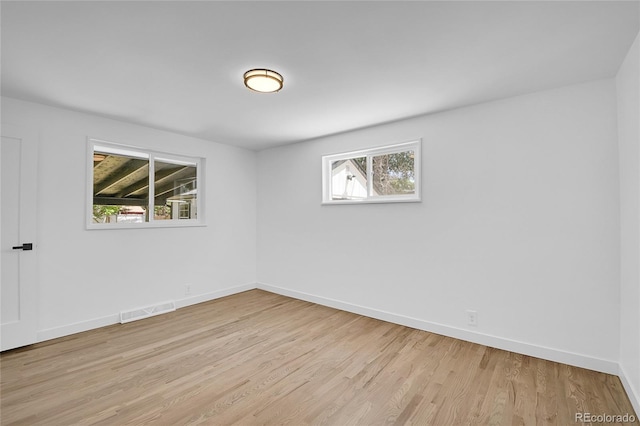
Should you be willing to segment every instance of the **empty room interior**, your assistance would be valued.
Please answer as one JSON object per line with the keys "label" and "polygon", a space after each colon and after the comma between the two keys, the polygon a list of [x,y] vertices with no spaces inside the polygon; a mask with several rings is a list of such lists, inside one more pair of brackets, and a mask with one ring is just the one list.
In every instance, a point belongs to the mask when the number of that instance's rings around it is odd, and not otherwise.
{"label": "empty room interior", "polygon": [[640,1],[387,1],[117,1],[1,1],[1,233],[2,249],[0,425],[153,424],[362,424],[454,425],[459,424],[640,424]]}

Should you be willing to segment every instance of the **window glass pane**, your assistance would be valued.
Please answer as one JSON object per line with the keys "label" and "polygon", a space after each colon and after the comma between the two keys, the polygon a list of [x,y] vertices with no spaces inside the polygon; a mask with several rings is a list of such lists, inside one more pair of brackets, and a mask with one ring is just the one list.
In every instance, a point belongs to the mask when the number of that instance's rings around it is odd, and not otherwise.
{"label": "window glass pane", "polygon": [[147,221],[148,194],[149,160],[143,156],[118,154],[95,147],[93,154],[93,223],[141,223]]}
{"label": "window glass pane", "polygon": [[154,189],[155,193],[154,208],[154,220],[166,220],[197,219],[197,214],[196,208],[197,202],[197,166],[192,163],[181,162],[162,159],[156,159],[154,169]]}
{"label": "window glass pane", "polygon": [[405,151],[403,152],[381,155],[372,157],[372,196],[398,195],[415,194],[415,155],[414,151]]}
{"label": "window glass pane", "polygon": [[421,140],[413,141],[350,152],[327,155],[322,156],[322,204],[383,203],[420,202],[420,162]]}
{"label": "window glass pane", "polygon": [[331,162],[331,194],[332,200],[362,200],[367,198],[367,165],[366,156],[335,161]]}

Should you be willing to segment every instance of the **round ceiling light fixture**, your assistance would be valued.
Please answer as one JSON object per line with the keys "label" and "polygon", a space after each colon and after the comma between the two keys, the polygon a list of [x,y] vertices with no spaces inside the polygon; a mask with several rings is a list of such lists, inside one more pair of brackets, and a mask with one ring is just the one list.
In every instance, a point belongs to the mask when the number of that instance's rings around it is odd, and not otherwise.
{"label": "round ceiling light fixture", "polygon": [[253,69],[244,73],[244,83],[246,87],[254,91],[264,93],[271,93],[280,91],[283,86],[283,79],[282,75],[274,71],[266,69]]}

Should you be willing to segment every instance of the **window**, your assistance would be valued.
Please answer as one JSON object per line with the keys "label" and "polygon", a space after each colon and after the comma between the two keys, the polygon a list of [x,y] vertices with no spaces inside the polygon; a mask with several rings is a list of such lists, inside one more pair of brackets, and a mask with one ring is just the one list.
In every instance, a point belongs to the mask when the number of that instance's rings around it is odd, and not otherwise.
{"label": "window", "polygon": [[203,196],[202,179],[204,159],[167,154],[91,139],[90,144],[89,174],[90,178],[87,226],[92,229],[165,226],[201,225],[203,222],[202,213]]}
{"label": "window", "polygon": [[376,203],[395,202],[420,202],[420,140],[353,152],[323,156],[323,204],[331,204]]}

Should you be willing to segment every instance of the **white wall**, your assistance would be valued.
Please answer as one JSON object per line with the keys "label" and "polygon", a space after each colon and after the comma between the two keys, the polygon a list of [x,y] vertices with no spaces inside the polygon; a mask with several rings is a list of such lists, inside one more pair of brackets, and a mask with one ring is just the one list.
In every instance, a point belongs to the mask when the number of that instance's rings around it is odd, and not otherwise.
{"label": "white wall", "polygon": [[[256,156],[255,152],[76,112],[11,99],[2,98],[2,122],[39,130],[38,224],[39,284],[39,335],[41,340],[115,322],[119,311],[169,300],[177,300],[181,306],[243,289],[256,287]],[[206,210],[208,227],[191,228],[116,230],[85,230],[87,136],[168,152],[206,158]],[[185,297],[184,284],[192,284],[191,297]]]}
{"label": "white wall", "polygon": [[640,34],[636,39],[620,69],[616,79],[617,89],[620,172],[621,240],[621,296],[620,319],[620,375],[627,391],[635,405],[636,412],[640,414],[640,200]]}
{"label": "white wall", "polygon": [[[258,153],[258,283],[266,289],[474,341],[617,374],[619,339],[619,210],[616,93],[614,80],[602,80],[523,96],[351,132],[304,143],[265,150]],[[321,155],[423,138],[423,203],[321,206]],[[478,310],[478,327],[466,325],[466,309]]]}

